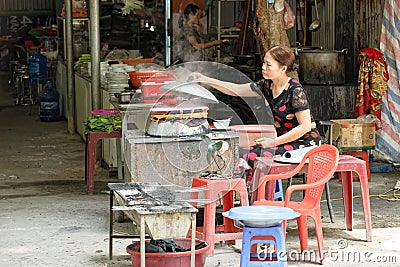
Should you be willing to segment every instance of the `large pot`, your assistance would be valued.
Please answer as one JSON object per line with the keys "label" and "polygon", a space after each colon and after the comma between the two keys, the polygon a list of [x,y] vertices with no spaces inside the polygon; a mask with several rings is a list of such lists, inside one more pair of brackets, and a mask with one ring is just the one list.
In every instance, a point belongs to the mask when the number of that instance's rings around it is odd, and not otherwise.
{"label": "large pot", "polygon": [[345,54],[347,53],[347,49],[339,50],[304,50],[299,53],[299,77],[300,81],[304,84],[309,84],[322,85],[326,84],[330,85],[339,84],[345,84]]}

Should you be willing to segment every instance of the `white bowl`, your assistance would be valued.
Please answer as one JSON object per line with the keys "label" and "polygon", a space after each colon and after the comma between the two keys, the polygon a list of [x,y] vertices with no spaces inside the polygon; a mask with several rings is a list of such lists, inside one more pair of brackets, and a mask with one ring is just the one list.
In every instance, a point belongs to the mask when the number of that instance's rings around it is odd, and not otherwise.
{"label": "white bowl", "polygon": [[229,127],[231,120],[231,118],[227,118],[229,119],[214,120],[213,124],[216,129],[227,129]]}

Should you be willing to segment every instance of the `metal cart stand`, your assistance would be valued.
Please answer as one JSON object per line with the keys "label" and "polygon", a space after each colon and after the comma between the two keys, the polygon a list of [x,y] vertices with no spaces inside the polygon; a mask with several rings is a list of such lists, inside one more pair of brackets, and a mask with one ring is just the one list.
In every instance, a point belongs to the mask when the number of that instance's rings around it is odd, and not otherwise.
{"label": "metal cart stand", "polygon": [[[113,238],[131,238],[135,236],[127,235],[115,235],[113,232],[113,215],[115,211],[122,211],[134,222],[140,227],[140,265],[145,266],[145,236],[147,232],[153,239],[160,239],[174,237],[186,237],[191,226],[191,267],[195,267],[195,247],[196,225],[196,214],[198,210],[185,201],[179,201],[173,197],[170,191],[161,185],[149,185],[134,183],[109,183],[110,193],[110,221],[109,244],[109,257],[112,258]],[[170,227],[175,221],[180,221],[174,227]]]}

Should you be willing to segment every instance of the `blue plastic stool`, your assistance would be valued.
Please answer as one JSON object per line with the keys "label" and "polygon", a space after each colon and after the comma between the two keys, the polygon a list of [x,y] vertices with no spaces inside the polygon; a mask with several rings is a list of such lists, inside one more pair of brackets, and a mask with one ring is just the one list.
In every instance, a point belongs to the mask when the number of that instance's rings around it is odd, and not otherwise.
{"label": "blue plastic stool", "polygon": [[276,180],[276,186],[274,196],[274,200],[284,201],[282,200],[284,200],[282,184],[282,180]]}
{"label": "blue plastic stool", "polygon": [[[259,267],[268,266],[287,267],[287,256],[286,251],[285,240],[282,223],[274,226],[266,227],[252,227],[246,226],[243,228],[242,247],[241,258],[240,263],[240,267]],[[255,253],[251,253],[251,247],[255,244],[270,244],[275,246],[275,253],[265,253],[259,254]],[[250,259],[258,259],[252,261]]]}

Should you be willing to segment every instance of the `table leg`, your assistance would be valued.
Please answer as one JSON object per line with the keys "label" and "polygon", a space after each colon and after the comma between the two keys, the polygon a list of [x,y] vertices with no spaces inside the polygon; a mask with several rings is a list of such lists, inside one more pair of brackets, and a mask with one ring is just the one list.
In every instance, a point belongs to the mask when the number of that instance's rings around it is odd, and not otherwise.
{"label": "table leg", "polygon": [[370,199],[369,194],[368,179],[368,175],[366,174],[363,175],[359,173],[358,174],[360,180],[360,184],[362,196],[363,205],[364,213],[364,218],[366,230],[366,241],[371,242],[372,240],[372,225],[371,218]]}
{"label": "table leg", "polygon": [[347,171],[343,172],[339,172],[339,180],[341,180],[342,184],[342,190],[344,206],[345,216],[346,225],[346,229],[350,231],[352,230],[353,222],[353,189],[352,172],[350,171]]}
{"label": "table leg", "polygon": [[145,263],[145,216],[141,216],[140,219],[140,266],[146,266]]}
{"label": "table leg", "polygon": [[191,236],[191,267],[195,267],[195,246],[196,228],[196,213],[192,213],[191,216],[192,231]]}
{"label": "table leg", "polygon": [[116,146],[117,164],[118,178],[119,180],[123,180],[124,179],[123,174],[122,165],[122,161],[121,144],[121,140],[120,138],[116,138]]}
{"label": "table leg", "polygon": [[114,220],[113,211],[114,202],[113,204],[114,196],[114,191],[112,190],[110,190],[110,198],[109,203],[110,201],[109,212],[109,259],[112,260],[113,246],[113,218]]}
{"label": "table leg", "polygon": [[[230,191],[226,192],[223,192],[223,211],[225,212],[230,210],[230,209],[234,207],[234,191]],[[224,233],[234,233],[235,231],[233,220],[228,218],[224,216],[223,219],[223,223]],[[235,244],[235,241],[231,241],[227,240],[226,242],[229,244]]]}

